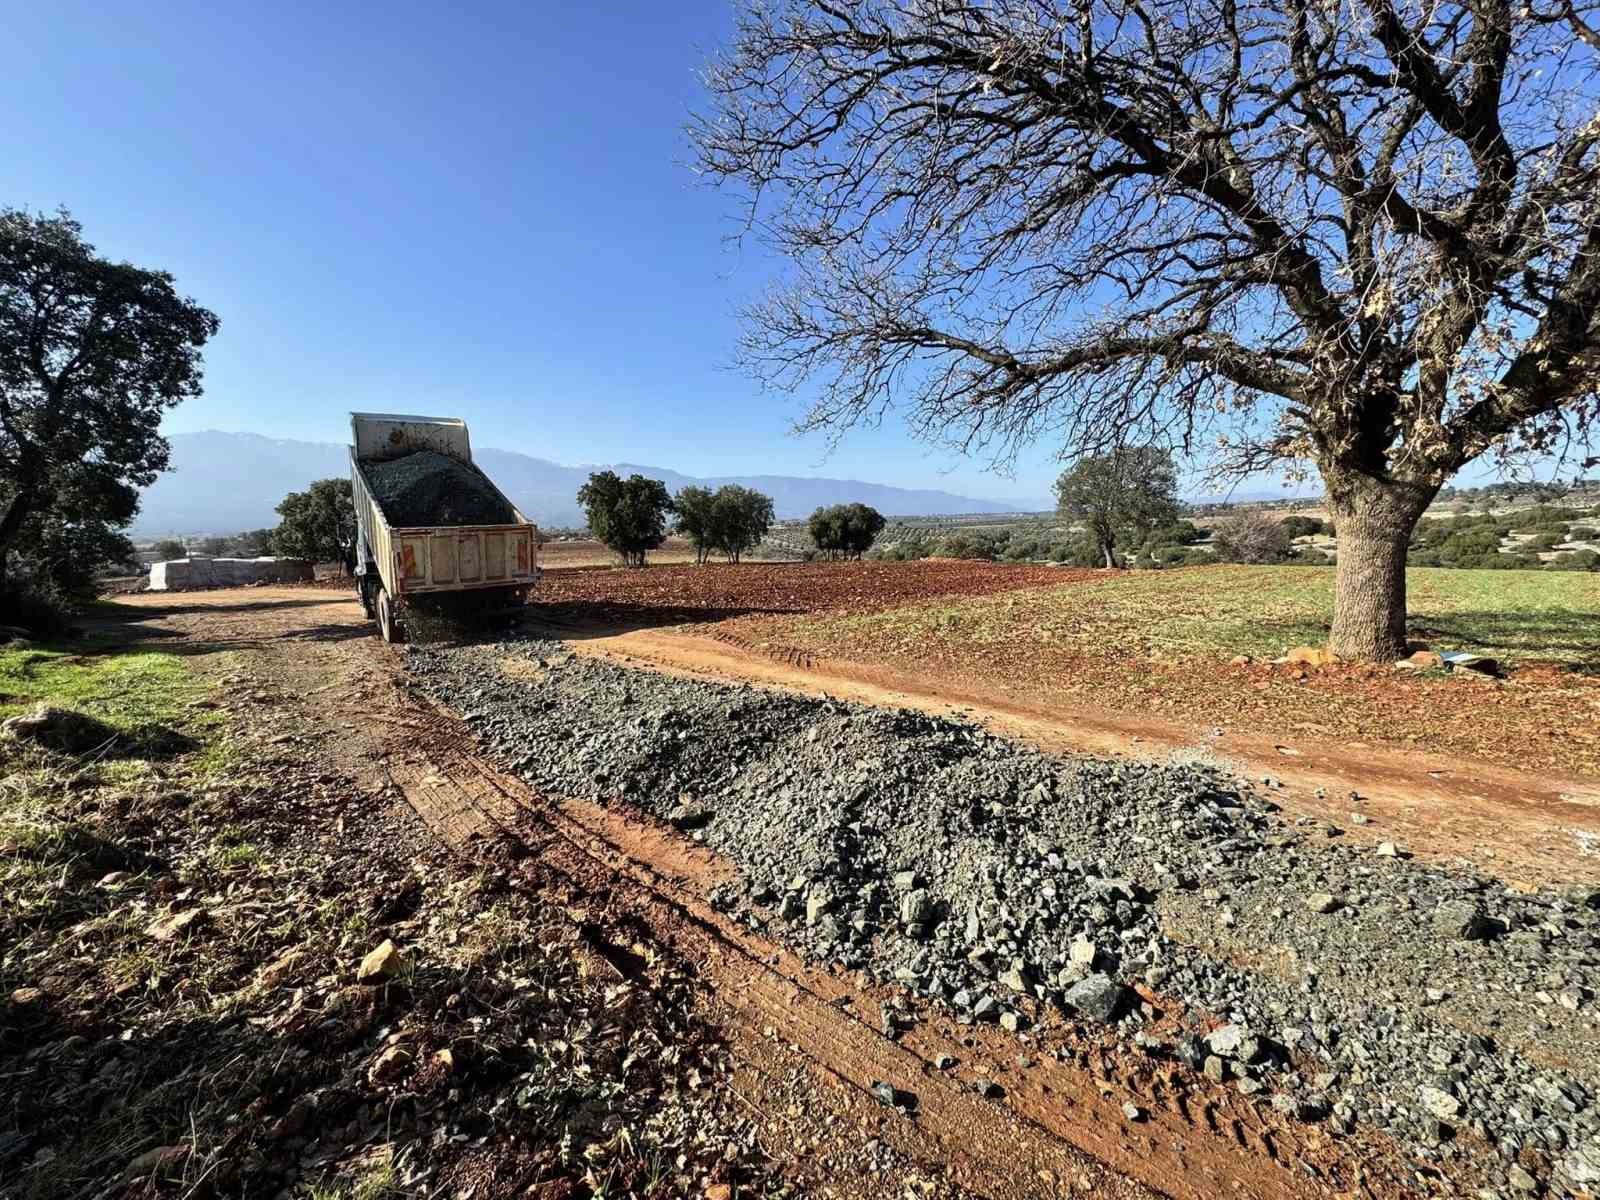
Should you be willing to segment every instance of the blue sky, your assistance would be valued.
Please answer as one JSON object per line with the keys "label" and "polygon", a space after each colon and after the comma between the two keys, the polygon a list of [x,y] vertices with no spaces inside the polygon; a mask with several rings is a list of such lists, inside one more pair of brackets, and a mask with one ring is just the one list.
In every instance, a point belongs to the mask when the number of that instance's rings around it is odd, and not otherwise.
{"label": "blue sky", "polygon": [[275,4],[6,4],[11,47],[0,99],[14,116],[0,132],[5,204],[71,209],[103,253],[172,271],[183,289],[222,316],[223,331],[207,350],[207,394],[171,415],[169,432],[211,428],[343,442],[349,409],[443,412],[468,418],[475,440],[569,463],[636,461],[702,475],[753,472],[846,476],[997,497],[1045,495],[1058,467],[1045,446],[1010,479],[914,441],[897,425],[852,434],[838,451],[787,432],[804,398],[766,395],[730,367],[738,305],[756,294],[778,268],[755,247],[728,249],[734,201],[701,185],[688,168],[683,126],[700,96],[696,71],[732,25],[727,0],[601,5]]}

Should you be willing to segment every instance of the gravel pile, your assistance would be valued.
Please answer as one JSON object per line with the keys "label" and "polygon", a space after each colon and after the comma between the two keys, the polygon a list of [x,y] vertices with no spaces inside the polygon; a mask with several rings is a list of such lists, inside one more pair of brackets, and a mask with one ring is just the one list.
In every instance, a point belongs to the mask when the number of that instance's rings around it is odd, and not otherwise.
{"label": "gravel pile", "polygon": [[[1327,825],[1291,822],[1250,786],[1210,768],[1053,757],[950,720],[663,676],[571,656],[557,643],[525,641],[494,646],[413,648],[408,661],[422,689],[462,712],[497,758],[542,790],[601,800],[621,798],[688,831],[739,864],[743,880],[717,897],[723,907],[818,957],[865,969],[953,1006],[960,1019],[1026,1027],[1025,995],[1081,1020],[1112,1024],[1149,1052],[1167,1055],[1303,1120],[1383,1128],[1427,1160],[1455,1160],[1487,1145],[1484,1165],[1506,1198],[1544,1188],[1557,1195],[1600,1185],[1600,891],[1588,886],[1524,896],[1483,878],[1414,863],[1398,847],[1350,848]],[[1193,1008],[1191,1035],[1164,1044],[1147,1035],[1133,980]],[[543,672],[510,679],[499,667],[508,656],[534,660]]]}
{"label": "gravel pile", "polygon": [[443,454],[424,450],[386,461],[366,461],[361,465],[372,495],[393,527],[509,524],[518,520],[514,511],[477,467]]}

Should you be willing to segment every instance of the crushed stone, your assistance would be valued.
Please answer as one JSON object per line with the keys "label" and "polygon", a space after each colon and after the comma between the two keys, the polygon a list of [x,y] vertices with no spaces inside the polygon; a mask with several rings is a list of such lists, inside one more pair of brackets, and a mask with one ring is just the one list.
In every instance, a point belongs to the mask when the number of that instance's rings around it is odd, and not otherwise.
{"label": "crushed stone", "polygon": [[[663,675],[572,655],[558,643],[531,639],[491,645],[411,648],[407,662],[419,688],[461,713],[497,760],[545,792],[632,805],[680,828],[736,863],[741,877],[714,897],[725,910],[813,956],[895,981],[953,1007],[958,1019],[1021,1028],[1014,1005],[1025,994],[1066,1019],[1109,1023],[1129,1039],[1305,1120],[1388,1131],[1420,1158],[1444,1164],[1490,1147],[1477,1167],[1508,1187],[1513,1165],[1561,1196],[1600,1160],[1600,1025],[1600,893],[1592,885],[1526,895],[1480,876],[1342,844],[1316,823],[1290,821],[1245,783],[1212,766],[1052,756],[950,719]],[[1168,1047],[1140,1032],[1147,1019],[1128,986],[1137,981],[1188,1007],[1194,1032]],[[506,659],[533,659],[540,671],[504,672]]]}
{"label": "crushed stone", "polygon": [[517,520],[515,511],[477,467],[437,452],[425,450],[387,460],[362,462],[362,470],[371,493],[392,527],[484,525],[509,524]]}

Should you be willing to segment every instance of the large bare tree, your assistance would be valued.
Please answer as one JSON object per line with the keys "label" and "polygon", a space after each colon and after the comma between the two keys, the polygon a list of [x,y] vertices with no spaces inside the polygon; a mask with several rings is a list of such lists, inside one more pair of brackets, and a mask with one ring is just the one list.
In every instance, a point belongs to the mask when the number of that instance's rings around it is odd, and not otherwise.
{"label": "large bare tree", "polygon": [[1478,456],[1572,449],[1596,417],[1600,242],[1597,0],[1077,0],[771,0],[742,0],[735,40],[706,72],[712,101],[693,127],[699,169],[740,189],[750,229],[792,259],[792,271],[750,314],[742,352],[772,385],[816,381],[818,398],[803,425],[837,431],[903,405],[920,431],[1000,456],[1042,436],[1078,456],[1134,440],[1171,440],[1239,473],[1297,464],[1321,472],[1340,538],[1332,649],[1351,658],[1395,657],[1405,646],[1405,554],[1412,528],[1444,482]]}

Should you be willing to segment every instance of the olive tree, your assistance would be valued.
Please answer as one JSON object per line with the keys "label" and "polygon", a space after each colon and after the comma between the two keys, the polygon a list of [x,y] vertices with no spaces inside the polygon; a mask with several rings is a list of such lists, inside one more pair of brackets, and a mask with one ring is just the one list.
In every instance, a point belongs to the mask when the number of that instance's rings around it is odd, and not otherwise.
{"label": "olive tree", "polygon": [[274,554],[309,560],[313,563],[338,562],[347,573],[355,567],[357,528],[352,482],[347,476],[313,481],[305,491],[288,493],[275,509],[282,520],[270,537]]}
{"label": "olive tree", "polygon": [[1178,518],[1177,473],[1170,453],[1155,447],[1118,447],[1107,454],[1085,457],[1057,479],[1055,486],[1060,514],[1084,524],[1107,568],[1121,566],[1115,551],[1118,531],[1129,527],[1142,537],[1154,528],[1174,522]]}
{"label": "olive tree", "polygon": [[624,565],[644,567],[648,550],[657,548],[665,541],[668,516],[675,506],[663,482],[636,473],[624,480],[611,470],[594,472],[577,493],[577,501],[584,508],[589,529],[595,537],[622,558]]}
{"label": "olive tree", "polygon": [[1323,479],[1339,542],[1332,648],[1344,657],[1395,657],[1405,646],[1405,556],[1410,531],[1447,479],[1479,456],[1569,450],[1595,420],[1600,372],[1599,0],[1286,0],[1270,5],[1221,0],[860,0],[742,0],[734,40],[705,73],[711,100],[692,128],[699,170],[741,191],[746,222],[793,262],[783,284],[750,310],[741,356],[770,385],[815,382],[817,398],[801,427],[839,431],[905,404],[914,429],[1001,457],[1043,436],[1074,457],[1164,435],[1188,451],[1213,445],[1217,470],[1314,469]]}
{"label": "olive tree", "polygon": [[710,488],[691,484],[679,490],[673,498],[675,529],[689,540],[694,549],[696,565],[703,565],[715,550],[716,534],[715,494]]}
{"label": "olive tree", "polygon": [[724,484],[715,490],[695,485],[683,487],[673,498],[675,528],[689,539],[695,550],[697,564],[704,564],[713,552],[721,552],[731,563],[736,563],[765,537],[774,519],[774,506],[770,497],[758,491],[735,484]]}
{"label": "olive tree", "polygon": [[808,520],[808,531],[818,550],[832,558],[859,559],[869,549],[886,524],[886,519],[875,509],[858,502],[816,508]]}

